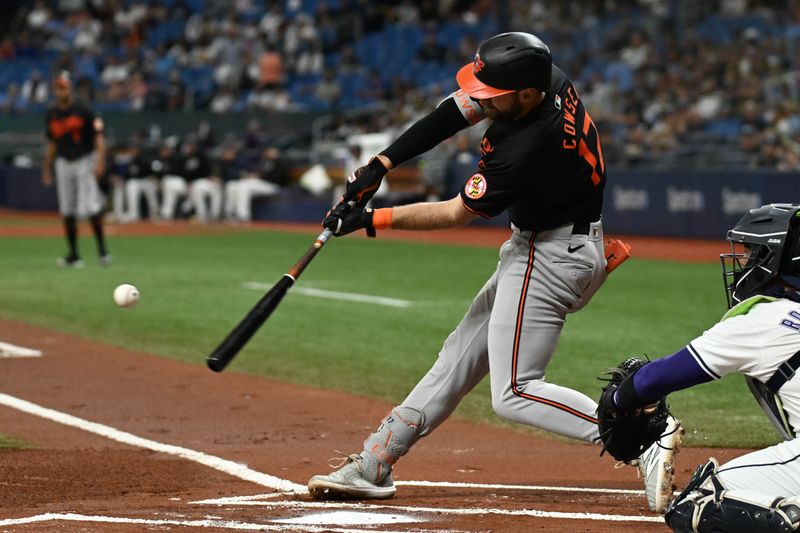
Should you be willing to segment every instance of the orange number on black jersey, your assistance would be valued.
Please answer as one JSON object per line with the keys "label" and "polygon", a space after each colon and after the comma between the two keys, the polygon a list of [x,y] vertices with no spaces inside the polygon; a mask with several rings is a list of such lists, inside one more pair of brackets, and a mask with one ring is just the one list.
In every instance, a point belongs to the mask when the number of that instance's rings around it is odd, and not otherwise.
{"label": "orange number on black jersey", "polygon": [[[592,181],[594,185],[598,185],[601,180],[601,173],[604,173],[604,161],[600,144],[599,134],[588,112],[585,112],[585,116],[583,124],[583,134],[578,147],[580,156],[587,162],[592,169]],[[589,147],[586,142],[590,128],[593,130],[593,148]]]}

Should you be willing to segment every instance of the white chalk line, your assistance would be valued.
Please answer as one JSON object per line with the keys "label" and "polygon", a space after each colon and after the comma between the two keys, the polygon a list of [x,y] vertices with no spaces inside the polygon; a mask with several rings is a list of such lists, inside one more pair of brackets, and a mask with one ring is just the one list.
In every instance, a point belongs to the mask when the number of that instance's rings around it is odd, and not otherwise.
{"label": "white chalk line", "polygon": [[162,443],[148,439],[107,426],[80,418],[35,404],[0,392],[0,404],[14,409],[68,426],[76,428],[105,437],[118,442],[175,456],[199,463],[232,476],[264,486],[278,491],[307,493],[305,486],[252,470],[245,465],[186,448]]}
{"label": "white chalk line", "polygon": [[[194,520],[159,519],[143,519],[76,514],[72,513],[48,513],[40,515],[21,518],[0,520],[0,527],[57,521],[103,523],[144,525],[149,526],[170,526],[193,527],[253,531],[301,531],[311,533],[333,532],[340,533],[364,533],[364,529],[357,529],[322,527],[318,527],[293,523],[288,525],[274,525],[221,520],[216,519]],[[393,531],[369,529],[373,533],[402,533]]]}
{"label": "white chalk line", "polygon": [[645,490],[625,489],[593,488],[585,487],[555,486],[518,485],[498,484],[466,483],[467,482],[446,482],[410,481],[395,481],[395,485],[402,486],[432,487],[449,488],[465,488],[507,490],[532,491],[560,492],[595,493],[606,494],[633,495],[645,495]]}
{"label": "white chalk line", "polygon": [[0,342],[0,358],[13,358],[36,357],[42,357],[42,351],[36,349],[18,346],[10,343]]}
{"label": "white chalk line", "polygon": [[[126,444],[179,457],[199,463],[225,473],[275,490],[300,494],[307,493],[306,487],[266,474],[249,469],[245,465],[181,447],[161,443],[38,405],[0,392],[0,404],[29,414],[92,433]],[[476,509],[455,509],[377,505],[309,502],[268,502],[263,500],[277,495],[257,495],[243,497],[192,502],[200,504],[212,504],[235,503],[239,505],[256,505],[265,507],[310,509],[343,507],[375,510],[383,509],[421,513],[472,515],[494,514],[566,519],[646,522],[661,521],[661,517],[651,517],[624,515],[608,515],[593,513],[572,513],[532,510]],[[90,521],[160,525],[181,525],[197,527],[219,527],[248,530],[265,528],[265,525],[234,522],[207,521],[183,521],[132,519],[113,517],[94,517],[85,515],[48,513],[29,518],[0,520],[0,526],[55,520]],[[411,486],[429,486],[520,489],[525,490],[551,490],[580,491],[574,487],[529,487],[513,485],[496,485],[417,481],[399,483]],[[587,489],[583,492],[638,493],[643,491],[620,491],[620,489]],[[308,528],[303,531],[351,531],[313,528]],[[269,529],[280,531],[286,528],[273,529],[272,525]]]}
{"label": "white chalk line", "polygon": [[[407,300],[365,294],[334,291],[313,288],[305,286],[300,286],[291,288],[291,293],[320,298],[331,299],[339,301],[348,301],[402,308],[411,307],[415,303]],[[269,290],[273,285],[261,282],[245,282],[241,285],[247,289],[263,291]]]}
{"label": "white chalk line", "polygon": [[543,518],[581,520],[597,520],[617,522],[663,522],[663,517],[659,516],[624,515],[613,515],[597,513],[575,513],[555,511],[545,511],[533,509],[521,509],[517,510],[490,508],[454,508],[432,507],[403,506],[338,502],[317,502],[287,501],[270,502],[264,501],[241,502],[241,505],[259,506],[269,508],[314,509],[322,509],[343,508],[375,511],[379,510],[404,511],[417,514],[424,513],[443,515],[454,515],[475,516],[486,515],[523,516]]}
{"label": "white chalk line", "polygon": [[330,510],[283,519],[270,519],[269,522],[281,524],[326,525],[349,526],[369,526],[395,524],[409,524],[429,521],[427,519],[405,514],[365,512],[348,510]]}
{"label": "white chalk line", "polygon": [[[438,488],[463,488],[483,490],[521,491],[536,492],[590,493],[600,494],[630,496],[641,496],[645,494],[645,490],[627,489],[595,488],[589,487],[523,485],[453,482],[418,481],[412,480],[403,481],[395,480],[395,486],[402,486]],[[216,498],[190,502],[194,504],[225,505],[246,505],[250,502],[256,502],[283,496],[279,493],[262,494]]]}

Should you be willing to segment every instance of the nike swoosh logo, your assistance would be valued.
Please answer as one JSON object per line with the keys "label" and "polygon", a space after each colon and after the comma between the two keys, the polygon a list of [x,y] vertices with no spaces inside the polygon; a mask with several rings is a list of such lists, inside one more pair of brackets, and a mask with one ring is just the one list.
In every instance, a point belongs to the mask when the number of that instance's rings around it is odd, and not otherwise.
{"label": "nike swoosh logo", "polygon": [[568,246],[568,251],[569,253],[573,253],[578,250],[584,247],[585,245],[586,244],[582,244],[573,248],[572,246]]}

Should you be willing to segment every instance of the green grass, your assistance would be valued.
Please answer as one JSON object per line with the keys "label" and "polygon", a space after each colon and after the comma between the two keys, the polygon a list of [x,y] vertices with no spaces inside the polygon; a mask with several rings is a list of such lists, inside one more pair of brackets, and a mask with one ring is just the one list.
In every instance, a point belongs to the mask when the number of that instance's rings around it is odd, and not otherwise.
{"label": "green grass", "polygon": [[[58,269],[53,260],[63,253],[63,238],[0,238],[0,315],[129,348],[202,364],[208,354],[263,294],[241,286],[246,281],[273,284],[298,258],[313,239],[308,235],[260,232],[237,233],[205,236],[113,237],[110,244],[116,261],[109,269],[98,266],[93,241],[85,236],[80,242],[86,267],[78,270]],[[291,291],[276,312],[231,365],[233,369],[317,387],[337,389],[399,403],[433,363],[443,341],[462,316],[472,298],[495,268],[498,250],[490,249],[345,238],[330,243],[303,275],[300,286],[413,300],[419,304],[403,309],[309,297]],[[725,309],[718,266],[632,259],[615,272],[587,309],[570,316],[554,360],[548,369],[548,380],[597,396],[600,388],[596,376],[631,355],[663,356],[674,352],[717,321]],[[689,444],[712,446],[761,446],[777,442],[777,436],[750,396],[741,377],[728,378],[671,395],[670,405],[686,426]],[[461,403],[457,415],[502,425],[491,409],[488,383],[486,379]],[[136,284],[143,296],[135,309],[119,309],[112,302],[113,287],[124,282]]]}
{"label": "green grass", "polygon": [[33,445],[17,438],[2,434],[0,434],[0,450],[5,449],[29,449],[33,448]]}

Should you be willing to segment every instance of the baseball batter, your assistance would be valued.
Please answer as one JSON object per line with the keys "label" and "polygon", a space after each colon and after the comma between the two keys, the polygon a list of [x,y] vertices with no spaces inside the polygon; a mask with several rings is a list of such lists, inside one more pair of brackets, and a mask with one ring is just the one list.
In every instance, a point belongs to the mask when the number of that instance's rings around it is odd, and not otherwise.
{"label": "baseball batter", "polygon": [[94,234],[101,264],[108,265],[112,261],[105,242],[102,220],[104,203],[97,181],[105,172],[106,150],[103,121],[85,105],[74,100],[72,93],[71,81],[67,73],[63,73],[54,80],[55,105],[46,112],[46,135],[47,139],[42,178],[44,185],[48,187],[53,183],[52,169],[55,168],[56,186],[60,214],[62,215],[68,247],[67,255],[58,259],[59,266],[79,267],[83,265],[77,246],[77,220],[88,218]]}
{"label": "baseball batter", "polygon": [[[437,361],[398,408],[394,408],[365,443],[361,454],[348,456],[346,465],[329,475],[314,476],[307,485],[313,497],[388,498],[396,492],[391,475],[393,465],[420,438],[430,433],[451,414],[463,397],[489,373],[495,413],[510,420],[590,442],[598,439],[595,401],[580,392],[545,381],[545,371],[554,352],[567,315],[585,307],[607,277],[601,215],[606,174],[599,136],[572,83],[553,65],[549,48],[534,35],[514,32],[497,35],[481,44],[473,61],[460,69],[456,76],[460,89],[349,178],[346,198],[331,211],[323,223],[339,236],[365,227],[368,233],[385,228],[424,230],[462,226],[479,217],[491,218],[507,211],[513,233],[501,247],[498,267],[482,288],[459,325],[446,340]],[[446,201],[372,210],[365,208],[367,193],[376,189],[387,170],[425,151],[464,128],[485,118],[493,120],[481,141],[478,168],[468,177],[459,195]],[[661,487],[671,483],[671,465],[676,443],[673,432],[641,461],[651,507],[662,512],[667,500]]]}
{"label": "baseball batter", "polygon": [[630,411],[666,394],[735,373],[745,375],[752,393],[786,442],[742,456],[720,466],[713,459],[699,468],[686,490],[671,504],[666,514],[667,523],[677,532],[796,532],[800,523],[800,439],[796,438],[796,428],[800,427],[800,380],[794,373],[800,366],[800,204],[774,204],[751,210],[727,234],[734,253],[721,255],[730,310],[722,320],[674,354],[647,364],[621,385],[614,396],[614,403],[622,411]]}

